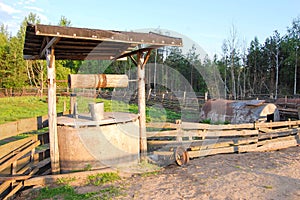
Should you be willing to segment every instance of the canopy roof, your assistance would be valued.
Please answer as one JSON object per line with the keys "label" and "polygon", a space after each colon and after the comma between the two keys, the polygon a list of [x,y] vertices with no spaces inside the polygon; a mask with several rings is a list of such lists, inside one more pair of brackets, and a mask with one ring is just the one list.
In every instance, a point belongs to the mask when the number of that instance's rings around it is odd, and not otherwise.
{"label": "canopy roof", "polygon": [[165,46],[182,46],[182,39],[166,36],[151,32],[147,33],[116,31],[83,28],[67,27],[37,24],[36,25],[28,24],[26,28],[26,32],[23,55],[24,53],[24,59],[36,60],[37,59],[45,59],[45,55],[46,49],[53,48],[55,49],[55,58],[62,60],[66,59],[69,60],[111,60],[134,54],[138,51],[144,51]]}

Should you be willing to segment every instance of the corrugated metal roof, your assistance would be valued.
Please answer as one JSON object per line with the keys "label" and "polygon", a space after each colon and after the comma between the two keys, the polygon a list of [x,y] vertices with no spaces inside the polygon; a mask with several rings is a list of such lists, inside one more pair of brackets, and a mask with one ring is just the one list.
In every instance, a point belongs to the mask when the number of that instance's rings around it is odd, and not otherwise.
{"label": "corrugated metal roof", "polygon": [[85,60],[87,59],[92,60],[105,59],[109,60],[116,59],[125,55],[129,55],[131,51],[134,55],[138,49],[145,50],[153,49],[165,46],[182,46],[182,39],[162,35],[150,32],[151,33],[143,33],[119,31],[114,31],[94,29],[55,26],[38,24],[36,25],[28,24],[26,28],[26,32],[23,55],[24,53],[24,59],[45,59],[45,49],[53,46],[55,50],[55,55],[56,59],[79,60]]}

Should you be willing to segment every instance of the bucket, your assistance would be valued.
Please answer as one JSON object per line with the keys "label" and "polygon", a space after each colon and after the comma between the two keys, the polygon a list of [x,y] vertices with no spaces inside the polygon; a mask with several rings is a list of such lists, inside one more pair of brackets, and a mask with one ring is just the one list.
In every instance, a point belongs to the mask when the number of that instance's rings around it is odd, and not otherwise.
{"label": "bucket", "polygon": [[99,121],[104,119],[104,104],[103,102],[101,103],[89,103],[89,110],[91,114],[92,120],[95,121]]}

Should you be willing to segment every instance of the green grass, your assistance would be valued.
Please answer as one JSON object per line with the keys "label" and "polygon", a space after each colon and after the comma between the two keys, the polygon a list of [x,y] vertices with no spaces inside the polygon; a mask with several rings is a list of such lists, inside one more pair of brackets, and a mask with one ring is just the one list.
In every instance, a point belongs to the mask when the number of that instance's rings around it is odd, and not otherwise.
{"label": "green grass", "polygon": [[109,173],[101,173],[94,175],[92,175],[88,176],[88,180],[89,182],[87,183],[97,186],[107,183],[112,182],[118,180],[120,180],[121,179],[119,175],[117,173],[111,172]]}
{"label": "green grass", "polygon": [[[0,124],[6,123],[12,121],[16,121],[16,120],[28,118],[40,116],[47,115],[48,104],[46,102],[46,96],[41,99],[39,97],[35,97],[31,96],[32,97],[14,97],[0,98]],[[69,101],[67,97],[59,97],[59,100],[57,106],[57,112],[62,112],[63,110],[63,103],[65,99],[68,104]]]}
{"label": "green grass", "polygon": [[[6,98],[0,98],[0,125],[11,121],[15,121],[21,119],[47,115],[48,105],[46,101],[46,96],[41,99],[38,97],[10,97]],[[77,97],[78,111],[80,113],[88,113],[88,104],[92,102],[104,102],[104,110],[107,112],[129,112],[137,114],[138,112],[138,106],[135,104],[130,104],[119,101],[112,100],[98,99],[82,97]],[[169,122],[173,122],[177,119],[181,119],[181,114],[170,110],[158,107],[152,106],[146,108],[146,122],[163,122],[167,121]],[[57,112],[63,112],[63,106],[64,100],[67,104],[67,109],[69,109],[69,103],[70,101],[68,97],[58,97]]]}
{"label": "green grass", "polygon": [[57,180],[57,184],[62,186],[50,188],[46,187],[38,191],[36,195],[36,200],[49,199],[59,199],[70,200],[93,199],[112,199],[123,194],[123,188],[118,187],[111,185],[103,185],[105,184],[113,182],[117,180],[120,180],[120,176],[116,173],[100,173],[95,175],[91,175],[87,177],[88,181],[88,184],[99,186],[99,190],[95,192],[90,192],[83,194],[78,194],[73,187],[69,185],[71,182],[76,181],[76,177],[68,178],[62,178]]}
{"label": "green grass", "polygon": [[115,197],[122,195],[123,193],[122,189],[114,186],[110,186],[102,189],[98,189],[100,190],[96,192],[90,192],[83,194],[78,194],[73,187],[72,187],[68,185],[52,188],[45,187],[38,192],[36,200],[51,199],[56,199],[73,200],[94,199],[104,200],[108,199],[112,199]]}

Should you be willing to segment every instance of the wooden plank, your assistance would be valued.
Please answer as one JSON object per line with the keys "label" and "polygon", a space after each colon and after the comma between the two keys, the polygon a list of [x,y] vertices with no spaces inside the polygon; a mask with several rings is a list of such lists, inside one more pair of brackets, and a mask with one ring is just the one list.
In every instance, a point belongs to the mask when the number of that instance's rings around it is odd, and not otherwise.
{"label": "wooden plank", "polygon": [[18,134],[18,126],[16,121],[14,122],[10,122],[5,124],[1,124],[0,127],[0,140],[14,136]]}
{"label": "wooden plank", "polygon": [[[146,135],[147,133],[147,138],[156,137],[175,137],[179,135],[179,134],[181,135],[183,135],[179,133],[179,130],[173,130],[171,131],[164,131],[158,132],[160,131],[156,132],[147,132]],[[189,136],[193,134],[194,133],[190,133],[185,136],[188,136]],[[185,133],[183,134],[185,135]]]}
{"label": "wooden plank", "polygon": [[237,138],[227,139],[223,138],[217,139],[207,139],[198,141],[192,140],[194,141],[148,141],[148,143],[149,149],[153,149],[161,147],[162,148],[171,148],[179,146],[184,146],[188,148],[192,148],[192,150],[206,149],[210,149],[223,147],[230,146],[236,146],[244,144],[255,143],[257,142],[257,137],[251,138],[253,137],[249,138]]}
{"label": "wooden plank", "polygon": [[3,182],[0,186],[0,194],[1,194],[11,187],[11,185],[12,181],[7,181]]}
{"label": "wooden plank", "polygon": [[295,126],[299,126],[300,124],[300,120],[296,120],[298,121],[285,121],[277,122],[261,123],[256,123],[256,128],[260,128],[258,129],[265,128],[269,128],[282,127]]}
{"label": "wooden plank", "polygon": [[196,130],[182,131],[180,134],[178,130],[173,130],[175,131],[171,131],[151,132],[147,132],[147,137],[169,137],[167,136],[174,137],[178,136],[187,137],[194,137],[209,138],[228,137],[241,137],[257,135],[259,134],[259,131],[257,130],[240,130],[242,131],[236,130],[227,130],[221,131],[215,130],[217,131],[209,130],[211,131]]}
{"label": "wooden plank", "polygon": [[40,53],[40,57],[44,57],[47,49],[51,48],[51,46],[56,44],[56,43],[60,41],[61,38],[59,37],[53,37],[46,45],[41,51]]}
{"label": "wooden plank", "polygon": [[218,154],[227,153],[234,153],[235,151],[235,147],[223,147],[225,148],[209,149],[202,149],[198,151],[189,151],[188,154],[190,158],[193,158],[205,156]]}
{"label": "wooden plank", "polygon": [[146,126],[148,128],[156,128],[165,129],[169,128],[174,129],[180,128],[181,125],[180,124],[168,123],[147,123]]}
{"label": "wooden plank", "polygon": [[[281,138],[270,140],[267,142],[264,141],[265,143],[257,148],[257,151],[270,151],[282,149],[298,145],[298,142],[294,135],[286,138]],[[263,143],[258,143],[261,144]]]}
{"label": "wooden plank", "polygon": [[11,197],[23,187],[23,183],[21,182],[17,184],[18,185],[14,187],[3,199],[4,200],[6,200]]}
{"label": "wooden plank", "polygon": [[186,122],[182,122],[181,127],[182,129],[189,130],[195,130],[199,129],[204,130],[224,130],[241,129],[254,129],[254,124],[238,124],[222,125],[218,125],[204,124],[198,123]]}
{"label": "wooden plank", "polygon": [[70,74],[68,78],[69,84],[70,89],[77,88],[113,88],[128,87],[128,83],[129,83],[127,75],[106,74]]}
{"label": "wooden plank", "polygon": [[38,146],[40,143],[40,141],[36,141],[20,151],[20,152],[15,155],[11,158],[6,161],[0,165],[0,171],[1,171],[7,168],[8,167],[14,162],[29,152],[34,148]]}
{"label": "wooden plank", "polygon": [[22,133],[29,132],[34,130],[38,130],[38,126],[37,119],[35,116],[34,118],[22,119],[17,121],[18,123],[18,133]]}
{"label": "wooden plank", "polygon": [[0,146],[0,163],[4,161],[3,160],[14,153],[13,151],[17,150],[28,143],[33,141],[37,141],[37,135],[32,135],[32,136],[11,142],[5,144]]}
{"label": "wooden plank", "polygon": [[294,140],[296,140],[298,136],[297,135],[293,135],[293,136],[280,137],[278,138],[266,140],[258,141],[258,143],[257,143],[259,147],[262,146],[267,145],[272,143],[281,142],[292,140],[296,139]]}
{"label": "wooden plank", "polygon": [[298,129],[289,129],[291,130],[279,131],[275,130],[272,132],[259,134],[258,139],[261,140],[270,139],[274,138],[287,136],[291,135],[295,135],[299,132]]}
{"label": "wooden plank", "polygon": [[243,145],[238,146],[238,152],[241,153],[246,152],[250,152],[257,151],[257,143],[253,144]]}

